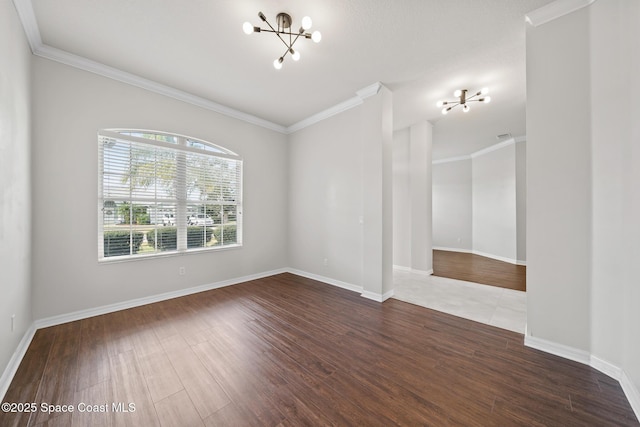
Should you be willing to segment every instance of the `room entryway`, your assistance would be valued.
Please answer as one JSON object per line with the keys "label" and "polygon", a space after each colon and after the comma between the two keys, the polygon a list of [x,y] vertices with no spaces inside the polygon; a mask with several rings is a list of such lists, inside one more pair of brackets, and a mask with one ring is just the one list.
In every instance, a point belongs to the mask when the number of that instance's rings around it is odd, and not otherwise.
{"label": "room entryway", "polygon": [[526,267],[522,265],[518,265],[470,253],[438,250],[433,250],[433,264],[434,276],[444,277],[521,291],[526,291]]}
{"label": "room entryway", "polygon": [[430,275],[399,269],[394,269],[394,298],[407,302],[482,323],[524,334],[526,325],[526,267],[503,262],[472,254],[433,250],[434,275]]}

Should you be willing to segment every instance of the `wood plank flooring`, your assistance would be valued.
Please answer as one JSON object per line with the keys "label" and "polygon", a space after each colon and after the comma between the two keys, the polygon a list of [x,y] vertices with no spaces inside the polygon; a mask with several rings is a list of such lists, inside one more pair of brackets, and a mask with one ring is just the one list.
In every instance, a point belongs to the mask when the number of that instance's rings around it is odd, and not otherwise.
{"label": "wood plank flooring", "polygon": [[[574,426],[639,425],[617,381],[591,368],[525,347],[521,335],[391,299],[382,304],[367,300],[355,293],[290,274],[282,274],[246,283],[38,330],[6,395],[4,402],[35,402],[39,409],[33,413],[0,413],[0,426],[232,426],[365,425],[501,426],[522,425]],[[75,412],[46,413],[40,410],[41,404],[74,405]],[[87,404],[96,412],[86,412]]]}
{"label": "wood plank flooring", "polygon": [[434,271],[433,275],[511,289],[522,291],[526,291],[526,267],[496,260],[474,254],[449,251],[433,250],[433,267]]}

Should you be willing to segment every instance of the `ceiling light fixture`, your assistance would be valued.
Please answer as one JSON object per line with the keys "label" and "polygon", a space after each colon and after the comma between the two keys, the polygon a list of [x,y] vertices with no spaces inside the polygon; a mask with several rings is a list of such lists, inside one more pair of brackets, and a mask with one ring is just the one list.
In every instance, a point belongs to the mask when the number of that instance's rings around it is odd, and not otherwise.
{"label": "ceiling light fixture", "polygon": [[[473,99],[481,95],[485,95],[490,91],[486,87],[471,96],[467,96],[468,89],[456,90],[453,95],[458,98],[458,100],[452,101],[437,101],[437,107],[441,107],[445,106],[442,111],[442,114],[447,114],[451,110],[460,104],[463,108],[463,112],[468,112],[470,108],[467,104],[469,102],[481,102],[488,103],[492,100],[490,96],[484,96],[477,99]],[[451,104],[453,105],[446,107],[446,106]]]}
{"label": "ceiling light fixture", "polygon": [[289,52],[294,61],[300,60],[300,53],[292,48],[295,43],[299,37],[310,39],[317,43],[322,39],[320,31],[314,31],[313,33],[305,32],[312,27],[312,21],[310,17],[306,16],[302,19],[301,26],[297,33],[291,32],[292,20],[289,14],[282,12],[276,15],[276,19],[277,29],[270,24],[263,13],[259,11],[258,15],[262,21],[268,25],[269,29],[261,28],[253,25],[249,22],[243,23],[243,30],[246,34],[250,34],[254,32],[268,32],[275,33],[277,37],[281,40],[286,47],[285,52],[273,62],[274,68],[281,69],[285,57]]}

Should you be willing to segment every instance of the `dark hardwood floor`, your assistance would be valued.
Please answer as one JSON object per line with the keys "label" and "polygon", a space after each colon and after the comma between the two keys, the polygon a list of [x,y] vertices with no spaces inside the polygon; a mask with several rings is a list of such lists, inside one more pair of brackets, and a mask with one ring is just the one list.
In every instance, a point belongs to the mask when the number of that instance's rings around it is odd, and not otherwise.
{"label": "dark hardwood floor", "polygon": [[[381,304],[365,299],[355,293],[290,274],[282,274],[246,283],[38,330],[3,401],[37,404],[35,413],[0,413],[0,426],[48,425],[77,426],[234,426],[361,425],[365,426],[418,425],[510,426],[515,425],[582,426],[639,425],[617,381],[586,366],[525,347],[521,335],[391,299]],[[74,405],[75,412],[47,413],[40,410],[42,404]],[[106,412],[81,412],[89,404],[94,409],[106,408]]]}
{"label": "dark hardwood floor", "polygon": [[522,291],[526,291],[526,267],[505,262],[469,253],[465,253],[449,251],[433,250],[433,267],[434,271],[433,275],[443,277],[467,281],[511,289]]}

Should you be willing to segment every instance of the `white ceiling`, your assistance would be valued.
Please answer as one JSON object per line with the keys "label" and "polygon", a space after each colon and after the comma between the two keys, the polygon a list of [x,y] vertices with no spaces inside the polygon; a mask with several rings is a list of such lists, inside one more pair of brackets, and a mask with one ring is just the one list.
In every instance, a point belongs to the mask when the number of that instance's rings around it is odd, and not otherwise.
{"label": "white ceiling", "polygon": [[[434,159],[464,155],[496,143],[497,134],[525,135],[525,14],[548,4],[550,0],[221,0],[31,0],[41,43],[212,101],[286,128],[355,96],[355,92],[379,81],[393,92],[394,128],[400,129],[427,119],[434,124]],[[271,62],[283,53],[283,46],[274,34],[266,33],[246,35],[241,31],[244,20],[260,26],[258,11],[262,11],[275,26],[275,15],[282,11],[291,14],[296,29],[304,15],[312,16],[314,29],[322,31],[322,41],[300,40],[294,45],[301,54],[300,62],[287,57],[281,70],[275,70]],[[435,105],[438,99],[450,97],[455,89],[477,90],[486,86],[491,89],[492,103],[472,104],[470,112],[465,114],[458,108],[444,117]]]}

